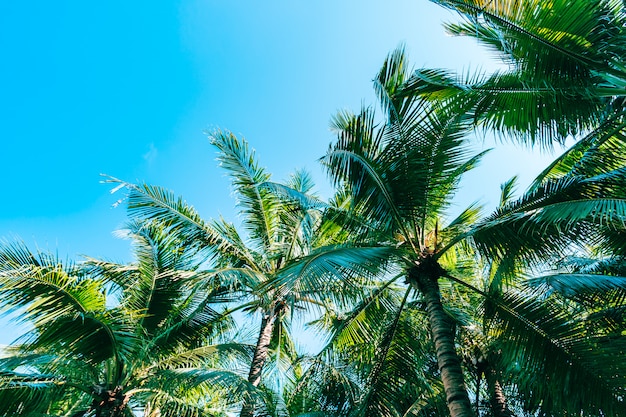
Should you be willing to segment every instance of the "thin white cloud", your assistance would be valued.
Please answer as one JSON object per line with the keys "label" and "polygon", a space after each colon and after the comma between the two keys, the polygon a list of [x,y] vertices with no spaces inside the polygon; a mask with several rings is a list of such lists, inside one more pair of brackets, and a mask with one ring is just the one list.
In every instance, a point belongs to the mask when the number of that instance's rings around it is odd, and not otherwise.
{"label": "thin white cloud", "polygon": [[143,155],[143,159],[149,163],[151,163],[157,158],[158,154],[158,150],[155,146],[154,143],[150,143],[150,146],[148,152],[147,152]]}

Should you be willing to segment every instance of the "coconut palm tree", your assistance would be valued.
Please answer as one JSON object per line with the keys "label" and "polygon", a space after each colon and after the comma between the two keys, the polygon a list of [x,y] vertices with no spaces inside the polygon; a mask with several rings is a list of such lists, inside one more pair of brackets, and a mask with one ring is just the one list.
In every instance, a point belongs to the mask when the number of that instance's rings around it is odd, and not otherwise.
{"label": "coconut palm tree", "polygon": [[[195,210],[181,199],[158,187],[146,185],[139,186],[118,181],[129,189],[128,202],[129,212],[134,218],[156,220],[168,224],[170,232],[178,235],[191,245],[207,252],[216,268],[231,284],[232,291],[240,295],[239,302],[232,305],[230,312],[241,311],[253,314],[257,320],[258,332],[248,370],[248,381],[251,386],[273,391],[272,399],[281,398],[280,392],[286,383],[284,374],[269,374],[267,364],[273,363],[269,370],[286,369],[296,373],[289,378],[295,379],[298,368],[287,366],[297,357],[290,331],[290,323],[293,313],[323,309],[331,301],[340,305],[347,303],[359,289],[325,277],[343,274],[364,278],[375,273],[385,264],[389,251],[385,248],[361,248],[342,245],[345,234],[331,213],[340,212],[341,198],[334,199],[338,204],[326,204],[310,194],[313,185],[309,176],[302,172],[296,174],[284,185],[270,182],[270,175],[257,163],[254,151],[250,149],[247,142],[226,131],[217,131],[211,134],[211,142],[218,150],[218,160],[228,173],[236,196],[243,232],[223,219],[205,222]],[[263,406],[271,408],[277,406],[248,400],[243,402],[240,417],[250,417]],[[361,257],[355,258],[355,252],[362,253]]]}
{"label": "coconut palm tree", "polygon": [[[598,410],[611,415],[619,415],[624,409],[623,399],[624,370],[619,351],[624,349],[623,278],[588,274],[598,269],[598,263],[576,259],[576,264],[588,268],[575,274],[564,270],[547,274],[528,280],[524,277],[504,280],[499,268],[476,268],[476,259],[468,259],[462,271],[466,287],[453,288],[445,284],[441,289],[446,301],[446,312],[454,319],[458,341],[457,349],[466,373],[468,389],[473,392],[478,415],[510,416],[514,415],[597,414]],[[441,415],[447,413],[440,383],[433,380],[436,375],[436,360],[430,353],[434,348],[425,333],[418,332],[427,328],[424,304],[420,297],[410,298],[402,286],[391,280],[370,291],[361,304],[346,312],[334,312],[319,322],[333,334],[331,342],[311,364],[289,401],[293,410],[308,411],[337,416],[386,415]],[[502,207],[510,201],[511,181],[503,186]],[[619,265],[619,259],[599,262],[603,267]]]}
{"label": "coconut palm tree", "polygon": [[129,265],[91,259],[81,264],[64,263],[51,254],[39,252],[33,253],[21,242],[5,244],[0,248],[0,297],[5,311],[18,310],[18,318],[33,328],[7,349],[0,361],[0,416],[64,415],[68,416],[127,417],[140,414],[144,416],[223,416],[227,405],[238,402],[247,391],[247,382],[236,374],[223,369],[238,357],[250,353],[237,344],[227,342],[227,333],[234,325],[214,308],[228,296],[224,286],[215,282],[211,273],[200,270],[201,260],[194,251],[189,251],[185,242],[169,234],[166,227],[153,223],[130,223],[126,235],[131,238],[134,246],[135,261]]}
{"label": "coconut palm tree", "polygon": [[[376,125],[372,109],[366,108],[356,115],[342,112],[332,121],[339,137],[322,160],[333,180],[349,189],[353,212],[367,219],[365,236],[381,245],[394,248],[407,284],[405,305],[409,305],[410,293],[415,290],[424,306],[450,416],[473,415],[455,339],[458,328],[441,300],[449,291],[470,291],[488,299],[489,293],[477,287],[463,272],[463,260],[478,256],[481,263],[495,262],[500,272],[499,285],[513,279],[520,268],[538,268],[584,240],[599,242],[603,239],[602,229],[618,229],[626,214],[626,202],[623,198],[623,166],[607,170],[582,158],[579,165],[590,167],[573,169],[566,175],[557,176],[552,169],[520,198],[503,205],[492,214],[482,218],[477,207],[470,207],[446,225],[443,220],[461,176],[476,165],[483,154],[471,155],[468,134],[472,119],[464,110],[432,98],[406,94],[408,84],[412,79],[403,51],[397,50],[389,56],[375,80],[375,85],[385,116],[384,121]],[[507,312],[505,300],[493,299],[495,305]],[[380,415],[383,409],[358,415]],[[508,318],[524,319],[513,314]]]}

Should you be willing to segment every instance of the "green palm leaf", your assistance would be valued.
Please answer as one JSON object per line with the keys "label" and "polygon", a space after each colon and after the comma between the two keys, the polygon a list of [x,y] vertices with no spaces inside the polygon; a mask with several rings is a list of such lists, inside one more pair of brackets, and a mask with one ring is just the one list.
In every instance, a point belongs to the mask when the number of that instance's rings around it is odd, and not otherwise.
{"label": "green palm leaf", "polygon": [[157,220],[171,228],[180,236],[184,236],[188,245],[201,247],[237,259],[250,265],[255,265],[256,261],[253,254],[246,248],[233,226],[222,219],[208,224],[199,216],[194,208],[186,203],[182,198],[175,197],[173,193],[162,188],[144,184],[140,186],[123,182],[115,178],[108,181],[118,183],[129,190],[128,198],[128,210],[131,215],[146,219]]}
{"label": "green palm leaf", "polygon": [[620,370],[622,363],[617,352],[623,349],[624,340],[608,340],[604,334],[593,334],[587,331],[584,322],[569,316],[566,310],[559,310],[549,304],[540,302],[526,293],[507,293],[498,298],[489,298],[486,309],[496,319],[491,325],[497,325],[500,341],[498,345],[502,352],[502,364],[508,367],[509,376],[524,394],[528,405],[549,414],[563,408],[569,412],[578,412],[583,409],[591,413],[605,412],[611,414],[623,412],[624,405],[620,398],[623,383]]}
{"label": "green palm leaf", "polygon": [[249,147],[247,141],[238,139],[230,132],[216,131],[210,135],[211,143],[218,148],[220,152],[218,158],[220,165],[226,169],[231,177],[243,218],[244,227],[248,232],[252,240],[257,242],[258,249],[270,250],[277,232],[278,222],[277,212],[278,204],[272,194],[257,186],[270,180],[270,175],[257,165],[254,153]]}

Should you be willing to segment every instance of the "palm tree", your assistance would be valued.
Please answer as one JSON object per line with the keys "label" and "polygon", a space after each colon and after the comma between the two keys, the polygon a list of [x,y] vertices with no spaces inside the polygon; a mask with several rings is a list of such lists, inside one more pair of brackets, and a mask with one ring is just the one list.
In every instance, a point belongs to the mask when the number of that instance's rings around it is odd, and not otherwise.
{"label": "palm tree", "polygon": [[563,141],[570,136],[597,130],[596,137],[624,130],[624,99],[626,95],[626,30],[626,10],[623,2],[612,0],[560,0],[548,2],[537,0],[526,1],[506,0],[431,0],[435,3],[459,13],[464,19],[459,23],[445,25],[450,34],[473,37],[499,56],[507,67],[490,75],[479,74],[468,77],[453,74],[446,70],[424,69],[416,71],[407,87],[407,94],[431,94],[456,102],[472,112],[476,122],[485,126],[487,130],[509,133],[528,143],[538,142],[549,147],[554,140]]}
{"label": "palm tree", "polygon": [[213,307],[227,296],[222,285],[216,285],[211,273],[201,270],[198,255],[188,250],[185,242],[169,234],[167,228],[155,223],[131,223],[127,232],[134,245],[136,261],[130,264],[119,264],[91,259],[81,264],[64,264],[49,253],[31,253],[21,241],[0,247],[0,292],[5,310],[18,310],[20,320],[32,325],[32,330],[7,349],[0,363],[0,416],[58,415],[110,417],[129,417],[140,411],[145,416],[224,416],[224,407],[237,401],[247,392],[247,383],[234,373],[223,370],[228,363],[249,353],[236,344],[227,343],[226,335],[233,324]]}
{"label": "palm tree", "polygon": [[[322,278],[342,274],[359,274],[362,278],[370,275],[383,265],[388,253],[386,248],[358,248],[341,245],[345,234],[329,214],[336,209],[309,194],[313,186],[310,177],[304,172],[295,173],[285,185],[270,182],[270,175],[258,165],[254,152],[245,140],[241,140],[229,132],[217,131],[211,135],[211,142],[219,151],[218,160],[230,175],[242,221],[243,234],[239,233],[236,227],[222,219],[205,222],[193,208],[163,189],[147,185],[139,186],[118,181],[129,189],[128,204],[130,214],[139,219],[156,219],[167,224],[171,230],[191,245],[207,252],[220,275],[227,278],[240,299],[230,310],[254,313],[258,321],[258,335],[254,343],[253,356],[248,369],[248,381],[250,385],[276,392],[269,398],[279,398],[286,377],[282,375],[267,375],[267,362],[275,364],[272,369],[289,369],[297,375],[299,369],[287,366],[297,357],[290,331],[290,321],[293,313],[309,311],[313,308],[323,309],[332,300],[340,305],[348,302],[356,289],[337,284],[330,284]],[[249,399],[243,402],[240,417],[251,417],[258,409],[258,404]],[[366,263],[353,255],[360,250],[370,259]]]}
{"label": "palm tree", "polygon": [[[446,300],[446,311],[454,318],[460,342],[457,347],[465,370],[469,389],[475,393],[477,413],[497,416],[526,415],[586,414],[595,415],[600,410],[609,415],[618,415],[625,408],[622,400],[625,372],[619,351],[624,349],[626,340],[623,336],[623,278],[588,274],[599,267],[621,266],[618,259],[599,262],[577,260],[576,265],[584,265],[586,269],[575,274],[561,271],[531,279],[504,280],[498,268],[476,268],[469,264],[465,268],[464,281],[479,288],[441,288]],[[349,311],[329,314],[321,323],[334,334],[332,341],[311,364],[289,401],[292,409],[335,416],[386,415],[443,415],[446,407],[439,383],[432,379],[436,374],[436,359],[429,353],[433,347],[419,331],[426,328],[424,304],[419,297],[412,300],[401,286],[391,280],[370,291],[361,304]],[[507,204],[511,181],[503,187],[502,205]],[[486,407],[480,397],[488,399]],[[550,285],[550,296],[544,289]]]}
{"label": "palm tree", "polygon": [[[623,198],[623,167],[606,171],[582,157],[576,167],[564,175],[556,175],[552,169],[519,199],[503,205],[491,215],[481,219],[477,207],[470,207],[444,227],[443,219],[461,175],[473,168],[484,154],[470,156],[467,132],[472,122],[467,113],[447,103],[406,93],[408,83],[413,81],[402,50],[397,50],[389,56],[374,82],[385,114],[384,122],[376,126],[372,109],[365,108],[357,116],[344,112],[335,117],[333,124],[338,133],[338,139],[322,160],[334,181],[349,189],[353,211],[367,220],[366,236],[380,245],[392,248],[404,271],[403,276],[408,285],[403,306],[410,305],[410,293],[415,290],[424,306],[450,416],[469,416],[473,414],[455,341],[457,328],[447,307],[442,302],[442,297],[461,288],[489,299],[489,293],[474,286],[475,274],[464,275],[464,260],[479,257],[480,261],[473,268],[488,261],[498,265],[500,284],[513,279],[520,268],[538,268],[584,240],[598,242],[603,239],[602,229],[618,229],[626,214],[626,202]],[[495,305],[507,312],[505,301],[494,299]],[[403,307],[396,310],[397,318],[389,323],[400,323]],[[524,320],[523,315],[509,314],[509,320]],[[380,415],[381,409],[357,415]],[[382,370],[385,366],[373,366],[372,371]],[[387,351],[376,357],[384,360]]]}

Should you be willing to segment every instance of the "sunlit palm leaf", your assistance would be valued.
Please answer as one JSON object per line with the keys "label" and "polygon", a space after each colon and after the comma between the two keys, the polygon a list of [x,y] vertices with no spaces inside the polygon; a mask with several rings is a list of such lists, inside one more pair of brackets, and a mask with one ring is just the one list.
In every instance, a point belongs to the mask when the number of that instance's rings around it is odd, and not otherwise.
{"label": "sunlit palm leaf", "polygon": [[396,252],[395,248],[385,247],[346,247],[339,246],[328,248],[321,248],[283,268],[270,283],[284,293],[293,291],[298,292],[305,290],[313,295],[323,299],[334,294],[332,290],[339,282],[347,291],[352,286],[358,285],[360,279],[365,278],[371,279],[381,273]]}
{"label": "sunlit palm leaf", "polygon": [[270,250],[277,233],[278,220],[276,211],[279,205],[273,194],[258,186],[263,183],[269,181],[270,177],[256,162],[254,151],[250,149],[246,141],[238,139],[232,133],[217,130],[210,135],[211,143],[219,149],[218,160],[221,166],[227,170],[231,178],[241,212],[244,226],[250,237],[258,245],[257,250]]}
{"label": "sunlit palm leaf", "polygon": [[199,216],[193,207],[189,205],[181,198],[177,198],[171,192],[159,187],[147,185],[137,185],[126,183],[116,179],[109,180],[123,185],[129,190],[128,198],[128,210],[131,216],[136,216],[140,219],[153,219],[163,223],[177,232],[179,236],[184,236],[188,244],[194,246],[204,247],[226,256],[230,256],[252,265],[257,262],[245,246],[233,226],[223,220],[207,223]]}
{"label": "sunlit palm leaf", "polygon": [[451,34],[473,37],[500,55],[510,66],[508,71],[483,76],[461,79],[441,71],[422,70],[417,73],[409,90],[415,93],[446,99],[466,109],[469,102],[477,122],[483,122],[490,128],[516,135],[525,142],[539,140],[542,145],[549,146],[554,139],[563,141],[567,136],[595,127],[607,116],[614,117],[615,112],[605,113],[607,106],[612,106],[611,97],[624,97],[626,73],[621,62],[624,52],[624,23],[626,19],[623,4],[613,0],[573,1],[558,0],[554,2],[503,0],[494,1],[454,0],[432,0],[436,3],[459,12],[464,18],[463,23],[446,25]]}

